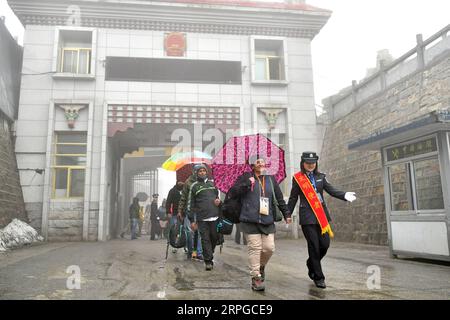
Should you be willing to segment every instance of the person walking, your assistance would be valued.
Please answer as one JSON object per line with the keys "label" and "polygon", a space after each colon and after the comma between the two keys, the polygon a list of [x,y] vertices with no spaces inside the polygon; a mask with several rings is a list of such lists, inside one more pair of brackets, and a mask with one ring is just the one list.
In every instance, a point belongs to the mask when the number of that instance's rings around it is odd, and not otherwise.
{"label": "person walking", "polygon": [[167,215],[166,212],[166,199],[163,199],[161,206],[158,209],[158,219],[160,227],[160,238],[168,238],[168,233],[167,235],[168,229],[168,224],[169,220]]}
{"label": "person walking", "polygon": [[330,238],[333,234],[330,224],[331,219],[323,195],[324,190],[333,197],[346,201],[353,202],[356,198],[355,193],[340,191],[331,185],[328,181],[324,173],[319,172],[318,165],[318,155],[314,152],[302,152],[300,167],[301,171],[295,174],[292,181],[292,187],[288,203],[289,210],[293,211],[299,198],[300,199],[299,216],[299,221],[304,235],[307,242],[309,256],[306,263],[308,270],[308,275],[318,288],[326,289],[325,278],[321,265],[321,261],[327,253],[330,243]]}
{"label": "person walking", "polygon": [[179,219],[184,221],[185,227],[189,230],[188,234],[187,245],[187,258],[195,260],[203,260],[201,241],[198,230],[191,230],[191,222],[186,212],[185,213],[188,199],[192,184],[197,181],[196,170],[201,164],[194,164],[192,174],[185,182],[182,190],[178,206],[178,212],[177,214]]}
{"label": "person walking", "polygon": [[213,257],[215,249],[219,239],[219,235],[217,229],[217,224],[219,216],[219,207],[222,201],[218,198],[219,193],[213,182],[207,178],[207,169],[205,165],[197,165],[195,171],[197,179],[192,185],[189,193],[186,211],[191,222],[191,229],[195,231],[198,229],[200,233],[203,257],[205,265],[205,269],[209,271],[213,269]]}
{"label": "person walking", "polygon": [[151,223],[150,240],[155,240],[155,235],[157,238],[157,236],[160,232],[160,227],[158,219],[158,199],[159,195],[157,194],[153,194],[152,197],[152,202],[150,208],[150,219]]}
{"label": "person walking", "polygon": [[[176,223],[177,219],[178,208],[181,197],[182,189],[183,191],[184,181],[179,180],[176,184],[169,192],[167,198],[166,209],[166,213],[169,220],[169,227],[168,225],[169,230],[172,225]],[[173,248],[171,252],[175,253],[177,252],[177,248]]]}
{"label": "person walking", "polygon": [[232,194],[240,196],[242,205],[239,219],[240,221],[240,227],[246,236],[248,251],[248,257],[251,280],[251,289],[257,291],[265,291],[265,269],[275,249],[274,235],[276,231],[274,222],[275,206],[274,197],[278,201],[278,206],[284,217],[286,223],[291,224],[291,214],[284,200],[281,190],[274,177],[265,174],[265,160],[263,156],[254,155],[249,158],[248,162],[252,169],[252,172],[247,172],[240,176],[230,190]]}
{"label": "person walking", "polygon": [[132,240],[137,239],[137,232],[139,216],[140,205],[139,204],[139,199],[135,196],[132,203],[129,208],[129,214],[131,226],[131,238]]}

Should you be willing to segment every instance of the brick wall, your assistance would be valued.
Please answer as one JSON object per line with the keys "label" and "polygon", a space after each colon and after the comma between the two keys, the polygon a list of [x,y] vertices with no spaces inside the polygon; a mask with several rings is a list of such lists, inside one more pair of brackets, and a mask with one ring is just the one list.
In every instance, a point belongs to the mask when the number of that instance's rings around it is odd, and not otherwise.
{"label": "brick wall", "polygon": [[18,172],[16,159],[14,151],[14,146],[12,141],[8,123],[0,112],[0,228],[4,227],[12,221],[12,219],[16,218],[29,223],[25,209],[22,191]]}
{"label": "brick wall", "polygon": [[448,51],[428,67],[420,72],[410,75],[397,84],[381,92],[349,114],[327,126],[324,137],[324,141],[321,153],[320,170],[326,173],[332,184],[346,191],[355,191],[359,199],[351,204],[327,197],[327,203],[334,221],[332,224],[337,240],[386,245],[387,241],[387,228],[384,201],[384,189],[382,177],[381,155],[379,151],[365,152],[348,150],[348,145],[379,130],[386,130],[406,124],[416,118],[438,109],[448,108],[450,104],[450,53]]}

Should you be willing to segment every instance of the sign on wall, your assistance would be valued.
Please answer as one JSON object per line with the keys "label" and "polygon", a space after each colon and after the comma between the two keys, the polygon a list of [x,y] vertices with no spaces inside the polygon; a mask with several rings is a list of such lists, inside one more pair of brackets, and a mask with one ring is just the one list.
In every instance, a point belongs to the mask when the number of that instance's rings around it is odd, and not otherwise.
{"label": "sign on wall", "polygon": [[165,50],[167,56],[183,56],[185,55],[186,47],[186,35],[183,33],[175,32],[171,32],[173,33],[169,33],[165,34],[164,46]]}
{"label": "sign on wall", "polygon": [[437,146],[436,139],[434,137],[419,141],[412,143],[403,145],[391,148],[386,149],[387,155],[387,161],[393,161],[407,158],[437,151]]}

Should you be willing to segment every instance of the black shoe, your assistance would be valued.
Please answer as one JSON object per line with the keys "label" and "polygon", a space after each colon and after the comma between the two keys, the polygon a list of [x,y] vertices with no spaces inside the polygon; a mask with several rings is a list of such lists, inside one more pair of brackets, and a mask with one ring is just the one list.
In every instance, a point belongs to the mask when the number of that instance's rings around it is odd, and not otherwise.
{"label": "black shoe", "polygon": [[265,266],[260,266],[260,276],[262,281],[264,282],[265,280]]}
{"label": "black shoe", "polygon": [[251,287],[253,291],[265,291],[265,287],[264,282],[261,278],[262,277],[252,277],[252,283]]}
{"label": "black shoe", "polygon": [[319,279],[321,280],[314,280],[314,282],[316,286],[316,287],[324,289],[326,288],[326,285],[324,279]]}

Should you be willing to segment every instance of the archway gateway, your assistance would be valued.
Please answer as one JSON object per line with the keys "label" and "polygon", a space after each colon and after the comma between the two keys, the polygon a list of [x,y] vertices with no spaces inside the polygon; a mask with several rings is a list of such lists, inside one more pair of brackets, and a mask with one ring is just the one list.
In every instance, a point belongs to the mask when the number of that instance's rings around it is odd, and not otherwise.
{"label": "archway gateway", "polygon": [[[100,185],[100,194],[104,199],[100,199],[98,227],[98,240],[107,240],[117,236],[127,223],[129,202],[136,190],[135,185],[136,177],[144,177],[144,184],[150,184],[149,192],[158,192],[158,177],[156,173],[149,177],[149,172],[156,172],[163,162],[170,156],[173,149],[181,144],[183,148],[206,148],[215,139],[225,142],[228,134],[238,132],[240,125],[240,108],[234,107],[201,107],[179,106],[121,105],[113,104],[107,106],[107,114],[108,124],[103,136],[105,148]],[[133,156],[123,157],[137,150],[142,150]],[[212,128],[214,133],[205,137],[206,132],[210,132]]]}

